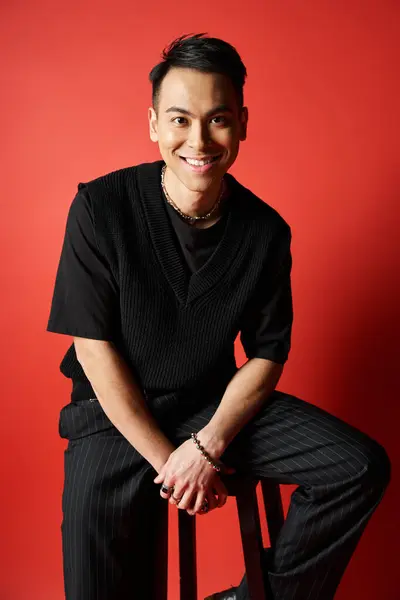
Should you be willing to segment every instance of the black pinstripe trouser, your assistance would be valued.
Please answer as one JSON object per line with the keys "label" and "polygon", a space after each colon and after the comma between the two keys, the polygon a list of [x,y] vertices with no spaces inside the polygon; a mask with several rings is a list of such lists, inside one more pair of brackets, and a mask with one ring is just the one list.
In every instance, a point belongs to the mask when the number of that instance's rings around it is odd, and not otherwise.
{"label": "black pinstripe trouser", "polygon": [[[244,427],[220,459],[237,468],[237,472],[273,478],[282,483],[299,484],[292,495],[288,515],[278,540],[268,574],[274,598],[281,600],[329,600],[333,597],[343,573],[369,519],[379,503],[390,480],[390,461],[383,447],[364,433],[316,406],[290,395],[275,391],[255,418]],[[156,577],[154,562],[160,502],[159,486],[154,484],[155,471],[113,426],[104,413],[98,401],[89,399],[78,403],[70,403],[62,409],[60,417],[60,435],[70,440],[65,453],[65,479],[62,503],[63,510],[62,535],[66,600],[156,600],[152,585]],[[152,404],[154,414],[169,438],[179,445],[209,421],[218,404],[218,399],[204,407],[190,401],[183,403],[172,394],[157,398]]]}

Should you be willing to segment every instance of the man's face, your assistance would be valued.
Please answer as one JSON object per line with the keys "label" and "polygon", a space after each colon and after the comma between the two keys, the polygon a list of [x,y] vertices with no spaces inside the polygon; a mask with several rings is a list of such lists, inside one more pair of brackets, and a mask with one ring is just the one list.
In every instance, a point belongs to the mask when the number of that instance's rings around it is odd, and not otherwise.
{"label": "man's face", "polygon": [[[195,70],[183,68],[171,68],[161,83],[157,113],[153,107],[149,109],[150,136],[152,141],[158,142],[162,158],[182,184],[192,191],[205,192],[212,184],[216,185],[234,162],[237,156],[240,142],[246,138],[247,118],[247,108],[239,108],[237,97],[231,81],[226,76],[212,73],[203,73]],[[190,164],[187,159],[200,159],[202,164]]]}

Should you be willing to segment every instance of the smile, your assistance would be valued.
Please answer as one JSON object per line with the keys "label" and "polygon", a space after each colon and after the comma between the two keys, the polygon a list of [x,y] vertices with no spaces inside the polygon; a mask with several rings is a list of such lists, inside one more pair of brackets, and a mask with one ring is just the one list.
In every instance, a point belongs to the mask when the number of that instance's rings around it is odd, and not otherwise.
{"label": "smile", "polygon": [[220,155],[199,160],[200,159],[194,159],[186,157],[180,157],[184,160],[189,164],[194,166],[201,167],[216,161],[217,160],[221,157],[221,153]]}

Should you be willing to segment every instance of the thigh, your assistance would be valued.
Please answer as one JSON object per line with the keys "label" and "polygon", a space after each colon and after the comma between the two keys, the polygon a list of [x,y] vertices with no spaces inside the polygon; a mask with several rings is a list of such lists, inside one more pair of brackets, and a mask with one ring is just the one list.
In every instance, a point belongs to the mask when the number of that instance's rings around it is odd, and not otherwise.
{"label": "thigh", "polygon": [[[388,458],[382,446],[366,434],[337,417],[322,409],[297,397],[275,390],[261,409],[250,422],[246,424],[221,456],[221,460],[237,469],[238,473],[251,474],[257,477],[271,477],[282,483],[313,485],[320,483],[342,482],[344,478],[351,478],[368,469],[376,476],[386,478],[390,467]],[[198,431],[208,423],[218,406],[218,401],[202,408],[176,425],[175,433],[177,441],[181,442],[189,437],[192,431]]]}
{"label": "thigh", "polygon": [[67,600],[121,600],[129,596],[133,598],[151,597],[150,586],[152,575],[157,520],[159,516],[160,499],[158,487],[153,483],[155,472],[151,466],[110,423],[98,403],[85,401],[63,412],[60,428],[69,441],[65,454],[65,475],[62,502],[63,515],[62,528],[64,568],[66,596]]}
{"label": "thigh", "polygon": [[367,470],[372,477],[386,479],[389,466],[389,461],[385,451],[379,443],[357,428],[319,407],[294,396],[276,391],[273,395],[272,399],[245,429],[237,443],[238,459],[243,455],[242,466],[249,465],[255,474],[261,476],[277,476],[292,483],[314,485],[341,482],[345,479],[351,479]]}

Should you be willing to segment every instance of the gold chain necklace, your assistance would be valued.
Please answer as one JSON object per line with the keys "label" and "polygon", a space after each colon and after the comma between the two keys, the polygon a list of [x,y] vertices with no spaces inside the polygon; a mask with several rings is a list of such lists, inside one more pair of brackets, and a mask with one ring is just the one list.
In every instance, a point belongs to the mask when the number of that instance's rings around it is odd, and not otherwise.
{"label": "gold chain necklace", "polygon": [[193,224],[200,220],[206,220],[210,218],[219,206],[225,190],[225,181],[226,180],[222,179],[221,188],[219,196],[216,202],[210,211],[206,215],[202,216],[191,216],[183,213],[170,197],[166,189],[164,179],[166,169],[166,165],[163,165],[161,172],[161,183],[162,189],[169,204],[187,221],[191,224]]}

